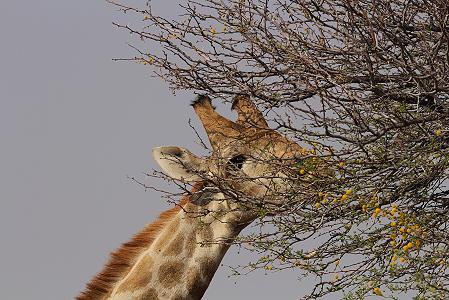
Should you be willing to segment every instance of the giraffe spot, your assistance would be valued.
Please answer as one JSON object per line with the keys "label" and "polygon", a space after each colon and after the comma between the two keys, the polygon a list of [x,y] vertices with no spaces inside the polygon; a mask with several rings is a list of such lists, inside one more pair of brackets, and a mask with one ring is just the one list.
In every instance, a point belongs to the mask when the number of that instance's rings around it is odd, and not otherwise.
{"label": "giraffe spot", "polygon": [[188,292],[189,299],[197,300],[202,298],[209,284],[209,282],[205,282],[202,278],[200,271],[198,268],[192,268],[187,272],[186,279],[186,288]]}
{"label": "giraffe spot", "polygon": [[124,282],[118,287],[117,293],[123,293],[127,291],[134,291],[143,287],[149,283],[152,277],[152,271],[151,269],[153,265],[153,261],[149,255],[145,255],[136,265],[132,272]]}
{"label": "giraffe spot", "polygon": [[200,282],[196,282],[189,294],[190,298],[190,299],[199,300],[202,298],[206,290],[209,285],[209,282],[205,283],[206,282],[198,281]]}
{"label": "giraffe spot", "polygon": [[158,294],[154,288],[151,288],[147,290],[140,296],[142,300],[159,300]]}
{"label": "giraffe spot", "polygon": [[213,241],[214,235],[213,231],[211,227],[212,226],[205,226],[199,229],[199,241],[200,243],[204,243],[205,246],[211,245],[209,244]]}
{"label": "giraffe spot", "polygon": [[175,286],[179,282],[181,278],[184,273],[184,264],[181,262],[175,262],[171,261],[173,262],[168,262],[160,266],[158,273],[158,279],[161,284],[166,288],[171,288]]}
{"label": "giraffe spot", "polygon": [[203,276],[203,277],[211,279],[218,268],[219,265],[220,264],[215,261],[210,259],[204,258],[202,259],[200,259],[198,264],[200,267],[201,272]]}
{"label": "giraffe spot", "polygon": [[178,235],[177,237],[172,240],[168,246],[164,251],[164,255],[169,255],[176,256],[181,254],[183,249],[184,243],[184,239],[182,235]]}
{"label": "giraffe spot", "polygon": [[186,257],[192,257],[195,249],[198,245],[197,245],[195,236],[196,235],[192,234],[187,238],[186,237],[186,242],[185,249]]}
{"label": "giraffe spot", "polygon": [[192,290],[196,282],[201,280],[201,278],[200,273],[198,268],[192,267],[187,271],[186,278],[186,282],[185,280],[187,290],[190,291]]}

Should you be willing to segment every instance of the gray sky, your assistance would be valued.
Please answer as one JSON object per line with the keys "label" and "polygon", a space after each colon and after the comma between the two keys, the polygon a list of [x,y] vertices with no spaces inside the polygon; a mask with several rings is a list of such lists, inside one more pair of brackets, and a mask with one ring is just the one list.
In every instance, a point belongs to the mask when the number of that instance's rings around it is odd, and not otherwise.
{"label": "gray sky", "polygon": [[[128,239],[170,205],[157,193],[144,190],[127,179],[127,175],[143,178],[141,173],[156,167],[151,157],[151,148],[161,145],[178,145],[187,147],[198,154],[205,154],[195,143],[194,134],[187,124],[190,117],[198,124],[189,104],[193,94],[172,95],[161,80],[150,78],[148,70],[141,66],[130,63],[115,63],[110,59],[134,54],[126,45],[130,36],[115,29],[110,22],[120,19],[120,15],[103,1],[82,1],[44,0],[40,1],[1,1],[0,6],[0,225],[0,288],[2,299],[72,299],[92,276],[101,269],[110,252]],[[294,274],[278,274],[266,276],[262,271],[241,279],[235,284],[235,278],[228,279],[229,269],[221,267],[203,299],[296,299],[302,292]],[[225,256],[224,265],[233,265],[247,261],[247,255],[239,255],[234,248]],[[153,5],[162,11],[169,9],[163,1],[153,1]],[[151,184],[167,188],[167,183],[150,180]]]}

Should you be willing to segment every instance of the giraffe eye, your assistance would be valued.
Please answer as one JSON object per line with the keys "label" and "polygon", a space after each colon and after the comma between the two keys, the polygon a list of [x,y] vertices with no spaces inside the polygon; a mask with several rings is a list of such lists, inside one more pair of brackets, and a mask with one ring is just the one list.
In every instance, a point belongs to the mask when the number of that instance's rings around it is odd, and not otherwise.
{"label": "giraffe eye", "polygon": [[246,157],[246,156],[240,154],[233,157],[229,160],[229,165],[233,168],[242,169],[243,165],[247,158]]}

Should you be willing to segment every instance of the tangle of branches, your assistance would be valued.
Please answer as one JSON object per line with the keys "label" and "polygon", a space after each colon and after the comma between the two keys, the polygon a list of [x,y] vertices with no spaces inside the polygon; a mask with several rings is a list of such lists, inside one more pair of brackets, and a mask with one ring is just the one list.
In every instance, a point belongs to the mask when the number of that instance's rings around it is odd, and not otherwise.
{"label": "tangle of branches", "polygon": [[[308,149],[306,158],[291,167],[291,186],[296,187],[298,177],[306,178],[307,190],[292,188],[287,196],[293,204],[274,213],[270,207],[261,207],[257,226],[261,229],[236,241],[261,255],[253,263],[236,269],[236,273],[265,267],[266,272],[293,268],[305,276],[316,275],[320,280],[305,298],[315,299],[340,290],[347,299],[360,299],[373,293],[393,298],[403,293],[419,299],[446,299],[449,295],[449,185],[449,2],[444,0],[191,0],[180,4],[183,11],[175,20],[154,14],[150,3],[135,8],[119,2],[107,1],[133,18],[132,24],[113,23],[118,27],[132,34],[135,57],[119,59],[140,63],[167,82],[173,90],[185,90],[209,94],[226,102],[239,93],[248,93],[267,117],[271,126]],[[305,201],[293,201],[299,197]]]}

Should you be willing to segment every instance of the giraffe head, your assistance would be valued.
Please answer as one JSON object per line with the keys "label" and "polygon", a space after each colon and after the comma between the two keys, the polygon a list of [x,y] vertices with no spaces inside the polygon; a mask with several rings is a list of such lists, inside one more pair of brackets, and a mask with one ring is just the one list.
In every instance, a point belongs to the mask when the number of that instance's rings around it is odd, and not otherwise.
{"label": "giraffe head", "polygon": [[153,148],[153,155],[165,174],[174,179],[189,182],[202,181],[206,183],[211,182],[214,186],[226,188],[236,193],[234,196],[240,199],[245,198],[254,203],[260,201],[276,205],[282,205],[284,200],[279,196],[287,187],[288,177],[292,164],[304,154],[304,149],[286,137],[269,128],[262,114],[245,94],[235,97],[232,107],[238,114],[238,119],[234,122],[222,116],[216,112],[208,96],[198,96],[192,105],[207,133],[213,152],[209,157],[199,157],[184,148],[173,146]]}
{"label": "giraffe head", "polygon": [[296,182],[294,174],[298,175],[291,166],[304,157],[304,149],[284,136],[269,128],[262,114],[250,100],[248,96],[237,96],[232,106],[238,113],[238,119],[234,122],[218,114],[214,109],[209,98],[201,95],[193,102],[193,106],[205,129],[213,150],[209,157],[199,157],[184,148],[172,146],[155,148],[152,155],[166,174],[176,180],[187,182],[196,182],[191,192],[174,208],[162,214],[158,221],[148,226],[132,240],[124,245],[113,254],[110,261],[88,286],[88,290],[76,299],[201,299],[229,246],[242,229],[252,222],[258,215],[253,206],[266,205],[281,207],[290,205],[289,199],[282,196],[289,193],[292,182]]}

